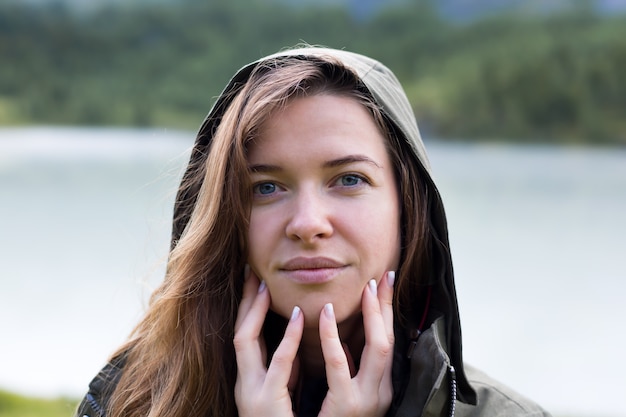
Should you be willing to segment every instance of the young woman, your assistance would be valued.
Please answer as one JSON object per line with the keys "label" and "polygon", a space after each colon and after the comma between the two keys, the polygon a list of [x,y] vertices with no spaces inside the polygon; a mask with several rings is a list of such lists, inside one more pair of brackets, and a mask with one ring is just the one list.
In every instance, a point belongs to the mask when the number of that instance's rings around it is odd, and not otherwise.
{"label": "young woman", "polygon": [[127,342],[93,381],[76,415],[93,417],[284,416],[534,416],[547,415],[542,409],[462,362],[461,334],[444,211],[410,105],[395,76],[379,62],[351,52],[306,47],[279,53],[243,67],[229,83],[200,128],[175,204],[171,251],[163,284],[154,292],[148,311]]}

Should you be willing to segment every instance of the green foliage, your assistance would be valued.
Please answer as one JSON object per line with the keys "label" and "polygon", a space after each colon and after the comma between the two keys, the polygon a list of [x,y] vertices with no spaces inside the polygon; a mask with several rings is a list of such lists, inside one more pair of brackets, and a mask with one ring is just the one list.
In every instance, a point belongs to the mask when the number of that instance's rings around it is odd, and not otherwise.
{"label": "green foliage", "polygon": [[626,79],[621,74],[626,65],[626,17],[599,18],[588,7],[546,16],[501,15],[459,26],[442,20],[428,1],[414,0],[389,7],[368,20],[356,20],[345,9],[327,6],[291,8],[277,2],[241,0],[187,0],[173,3],[109,7],[87,14],[76,14],[60,5],[31,7],[15,2],[0,3],[0,124],[161,125],[195,130],[232,73],[242,64],[301,42],[344,48],[376,57],[395,71],[407,91],[422,129],[429,136],[462,138],[534,140],[564,142],[626,143]]}
{"label": "green foliage", "polygon": [[32,398],[22,396],[0,390],[0,417],[39,417],[43,416],[50,417],[68,417],[73,415],[78,403],[77,401],[64,398],[51,400]]}

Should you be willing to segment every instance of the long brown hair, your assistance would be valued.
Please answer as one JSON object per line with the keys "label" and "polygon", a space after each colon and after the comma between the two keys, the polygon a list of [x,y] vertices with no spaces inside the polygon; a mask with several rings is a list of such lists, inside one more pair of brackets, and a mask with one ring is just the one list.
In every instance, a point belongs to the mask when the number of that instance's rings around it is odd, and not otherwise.
{"label": "long brown hair", "polygon": [[180,188],[174,223],[184,224],[184,230],[174,231],[181,236],[173,241],[164,281],[152,296],[145,316],[134,330],[128,342],[113,355],[124,358],[124,370],[108,404],[109,417],[141,417],[237,416],[233,393],[236,375],[236,362],[232,342],[237,309],[241,297],[244,265],[246,261],[246,238],[251,198],[245,146],[259,134],[258,129],[270,115],[296,97],[318,94],[337,94],[352,97],[368,109],[388,140],[388,149],[395,165],[402,201],[402,260],[397,280],[395,301],[396,319],[401,323],[412,320],[412,307],[419,293],[423,274],[428,275],[430,236],[426,202],[427,196],[419,164],[394,126],[354,72],[335,60],[317,57],[293,57],[264,61],[256,66],[247,81],[229,92],[230,103],[219,119],[216,130],[209,123],[199,132],[197,142],[208,143],[207,149],[193,156]]}

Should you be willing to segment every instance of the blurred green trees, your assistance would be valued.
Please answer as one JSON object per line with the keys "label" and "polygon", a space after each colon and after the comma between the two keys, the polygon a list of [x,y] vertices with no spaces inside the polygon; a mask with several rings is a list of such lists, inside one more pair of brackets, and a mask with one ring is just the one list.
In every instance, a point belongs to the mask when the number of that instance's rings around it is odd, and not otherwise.
{"label": "blurred green trees", "polygon": [[90,14],[78,14],[58,4],[34,7],[12,2],[0,4],[0,124],[57,124],[162,126],[195,129],[233,72],[249,61],[301,42],[344,48],[376,57],[393,69],[405,87],[425,135],[447,138],[600,143],[626,143],[626,44],[626,16],[600,17],[585,8],[551,15],[499,16],[460,25],[442,20],[426,2],[414,1],[387,9],[366,20],[357,20],[341,7],[291,8],[277,3],[247,0],[181,1],[171,4],[106,8]]}

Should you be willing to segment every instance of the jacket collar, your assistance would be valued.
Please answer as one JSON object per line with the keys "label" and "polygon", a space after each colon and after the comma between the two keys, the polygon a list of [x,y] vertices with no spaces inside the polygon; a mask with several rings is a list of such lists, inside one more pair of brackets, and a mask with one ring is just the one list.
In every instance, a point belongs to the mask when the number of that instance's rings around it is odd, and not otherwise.
{"label": "jacket collar", "polygon": [[455,373],[447,352],[444,317],[440,317],[434,321],[430,328],[422,333],[412,344],[409,351],[410,358],[410,371],[409,380],[401,403],[396,412],[395,417],[413,417],[417,415],[424,417],[438,417],[454,414],[454,403],[456,399],[456,386]]}

